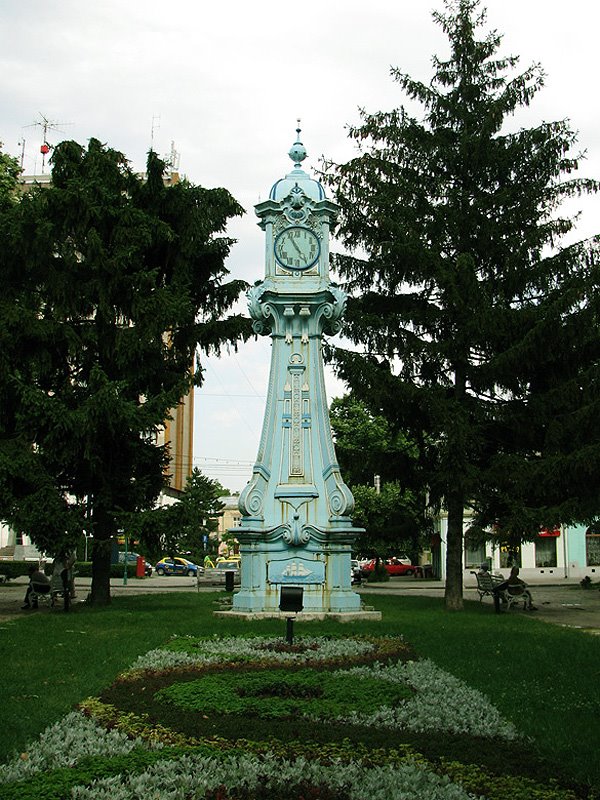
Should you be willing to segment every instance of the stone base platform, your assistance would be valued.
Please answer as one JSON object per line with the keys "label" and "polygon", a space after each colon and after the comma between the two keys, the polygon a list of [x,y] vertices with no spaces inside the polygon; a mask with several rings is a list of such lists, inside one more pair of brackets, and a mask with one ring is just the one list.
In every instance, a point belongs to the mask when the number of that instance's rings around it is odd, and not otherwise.
{"label": "stone base platform", "polygon": [[276,611],[250,612],[229,610],[227,611],[217,611],[213,612],[214,616],[244,619],[251,621],[265,619],[279,619],[284,620],[291,618],[298,622],[307,621],[315,621],[330,620],[340,622],[371,621],[382,621],[382,613],[379,611],[322,612],[303,612],[293,613]]}

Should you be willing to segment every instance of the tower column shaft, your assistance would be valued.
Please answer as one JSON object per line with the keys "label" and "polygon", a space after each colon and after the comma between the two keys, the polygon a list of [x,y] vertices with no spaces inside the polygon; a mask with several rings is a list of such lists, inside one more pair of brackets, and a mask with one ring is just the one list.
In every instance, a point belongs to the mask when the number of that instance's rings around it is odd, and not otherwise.
{"label": "tower column shaft", "polygon": [[277,612],[282,585],[302,586],[304,610],[319,613],[356,613],[360,608],[360,597],[351,587],[351,547],[361,530],[352,526],[353,496],[341,477],[332,440],[324,378],[322,355],[322,336],[338,332],[346,300],[346,294],[330,281],[328,271],[328,236],[337,207],[326,199],[321,186],[299,168],[306,151],[298,140],[290,152],[296,168],[274,186],[269,199],[256,208],[266,235],[265,280],[251,289],[247,298],[256,333],[272,339],[271,367],[262,434],[252,477],[240,497],[241,526],[232,531],[240,543],[241,561],[241,588],[233,597],[233,612]]}

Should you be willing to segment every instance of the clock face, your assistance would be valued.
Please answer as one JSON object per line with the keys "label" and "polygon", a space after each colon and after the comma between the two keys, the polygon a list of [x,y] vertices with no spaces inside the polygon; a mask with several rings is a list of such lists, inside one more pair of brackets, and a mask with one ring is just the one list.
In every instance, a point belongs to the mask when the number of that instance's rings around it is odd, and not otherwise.
{"label": "clock face", "polygon": [[291,270],[305,270],[310,268],[318,261],[320,254],[320,241],[316,234],[310,229],[299,226],[293,226],[282,231],[275,239],[274,250],[277,261],[285,268]]}

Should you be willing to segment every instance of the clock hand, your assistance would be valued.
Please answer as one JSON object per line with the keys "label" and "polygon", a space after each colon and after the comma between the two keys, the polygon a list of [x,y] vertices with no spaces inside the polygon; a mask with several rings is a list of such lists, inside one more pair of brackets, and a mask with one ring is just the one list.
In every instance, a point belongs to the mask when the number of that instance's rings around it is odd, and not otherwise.
{"label": "clock hand", "polygon": [[290,240],[293,246],[297,253],[301,256],[303,256],[303,254],[299,248],[295,240],[293,238]]}

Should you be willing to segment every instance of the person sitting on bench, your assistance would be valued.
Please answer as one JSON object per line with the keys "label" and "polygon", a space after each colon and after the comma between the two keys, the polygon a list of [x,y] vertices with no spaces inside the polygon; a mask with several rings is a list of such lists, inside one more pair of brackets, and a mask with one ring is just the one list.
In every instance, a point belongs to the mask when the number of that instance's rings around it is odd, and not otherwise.
{"label": "person sitting on bench", "polygon": [[24,604],[22,610],[28,609],[32,607],[37,609],[38,605],[37,600],[34,599],[33,603],[30,603],[30,596],[32,592],[40,594],[47,594],[50,592],[51,584],[49,579],[39,567],[32,564],[28,570],[30,580],[25,597]]}
{"label": "person sitting on bench", "polygon": [[527,587],[527,585],[523,580],[518,577],[519,573],[519,566],[513,566],[508,579],[494,588],[494,597],[496,608],[498,609],[499,603],[496,603],[500,593],[506,590],[510,591],[511,587],[522,586],[522,593],[525,598],[525,606],[527,610],[537,610],[537,608],[533,605],[531,593]]}

